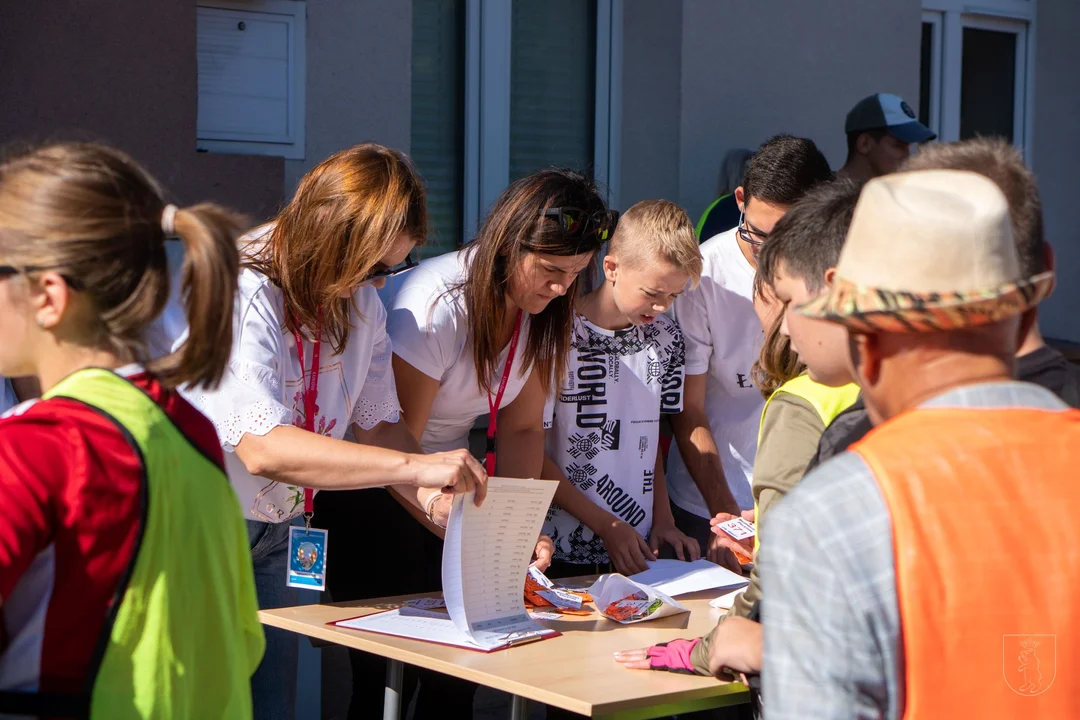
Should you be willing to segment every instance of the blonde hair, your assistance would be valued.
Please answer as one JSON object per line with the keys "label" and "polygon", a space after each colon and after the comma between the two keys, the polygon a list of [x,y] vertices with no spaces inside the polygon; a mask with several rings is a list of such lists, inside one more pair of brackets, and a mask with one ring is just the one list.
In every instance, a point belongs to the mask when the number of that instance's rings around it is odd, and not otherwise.
{"label": "blonde hair", "polygon": [[245,264],[267,276],[282,290],[286,308],[286,325],[290,330],[313,329],[321,322],[323,338],[329,340],[337,354],[343,351],[349,334],[353,297],[340,297],[362,283],[403,232],[421,245],[426,238],[427,222],[425,191],[419,174],[406,154],[378,144],[367,142],[339,152],[322,161],[302,178],[293,198],[275,219],[267,242],[244,258]]}
{"label": "blonde hair", "polygon": [[695,229],[684,209],[672,202],[664,200],[647,200],[635,204],[621,216],[610,242],[609,252],[622,261],[640,266],[658,259],[671,264],[691,276],[691,287],[697,287],[702,271],[702,258]]}
{"label": "blonde hair", "polygon": [[[112,148],[92,143],[65,143],[45,146],[11,158],[0,164],[0,258],[32,278],[46,270],[58,272],[73,290],[87,296],[92,312],[85,330],[89,346],[105,348],[124,360],[143,362],[168,388],[187,383],[200,387],[215,387],[223,376],[232,346],[233,323],[231,309],[236,290],[239,261],[236,240],[241,223],[239,217],[216,205],[202,204],[184,208],[167,207],[159,184],[128,155]],[[163,311],[170,295],[163,223],[184,242],[185,251],[181,275],[182,295],[189,326],[189,338],[175,353],[150,361],[143,333]]]}

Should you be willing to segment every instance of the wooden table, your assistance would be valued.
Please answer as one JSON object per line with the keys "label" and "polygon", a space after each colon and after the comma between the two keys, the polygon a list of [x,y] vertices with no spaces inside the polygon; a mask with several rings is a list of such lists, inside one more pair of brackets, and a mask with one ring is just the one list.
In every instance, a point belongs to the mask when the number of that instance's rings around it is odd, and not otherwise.
{"label": "wooden table", "polygon": [[332,626],[327,623],[401,606],[407,599],[433,595],[429,593],[327,605],[312,605],[259,611],[264,624],[388,658],[388,668],[384,720],[398,720],[402,709],[401,690],[403,663],[420,666],[509,693],[512,697],[510,719],[525,720],[526,698],[592,717],[625,720],[641,720],[749,702],[748,690],[740,683],[728,683],[709,678],[673,673],[624,669],[614,661],[612,653],[675,639],[701,636],[713,628],[722,611],[708,607],[714,592],[678,597],[690,612],[624,627],[595,613],[587,617],[564,616],[558,620],[537,621],[563,635],[490,654]]}

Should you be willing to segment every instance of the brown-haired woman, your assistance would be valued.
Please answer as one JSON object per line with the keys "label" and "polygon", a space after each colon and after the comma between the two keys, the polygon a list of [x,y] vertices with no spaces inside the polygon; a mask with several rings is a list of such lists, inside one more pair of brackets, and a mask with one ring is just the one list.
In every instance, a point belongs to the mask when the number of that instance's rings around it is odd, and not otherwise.
{"label": "brown-haired woman", "polygon": [[[60,144],[33,150],[0,165],[0,375],[37,378],[44,398],[15,407],[0,423],[0,586],[6,632],[0,656],[0,708],[20,715],[128,717],[136,706],[145,716],[252,717],[250,678],[264,652],[246,536],[212,425],[172,389],[181,382],[211,388],[222,378],[232,342],[233,324],[217,310],[231,302],[237,279],[236,222],[228,212],[209,204],[185,208],[167,205],[156,182],[126,154],[95,144]],[[190,334],[176,353],[151,362],[143,337],[170,297],[165,238],[177,234],[187,249],[181,275]]]}
{"label": "brown-haired woman", "polygon": [[[615,226],[619,214],[608,210],[594,183],[577,172],[553,169],[535,173],[511,184],[497,200],[473,243],[463,250],[428,260],[402,282],[390,305],[388,328],[394,347],[393,365],[405,420],[426,453],[468,447],[469,433],[479,416],[488,419],[489,438],[497,428],[497,465],[493,453],[488,454],[488,471],[505,477],[540,478],[544,459],[544,410],[548,393],[562,371],[569,351],[578,279]],[[438,588],[441,551],[437,539],[427,538],[427,584]],[[447,703],[444,694],[418,700],[417,716]]]}
{"label": "brown-haired woman", "polygon": [[[425,237],[426,210],[423,186],[410,161],[401,153],[376,144],[362,144],[330,156],[303,177],[293,198],[274,221],[248,234],[242,250],[242,267],[233,313],[236,340],[223,382],[217,390],[193,390],[188,397],[213,420],[226,453],[226,466],[248,522],[260,608],[296,605],[295,593],[286,585],[289,525],[297,517],[312,510],[313,489],[350,489],[412,484],[409,501],[426,508],[429,496],[484,487],[484,469],[465,451],[424,455],[400,420],[384,308],[376,292],[387,276],[409,266],[408,253]],[[298,646],[295,634],[267,629],[267,657],[252,681],[256,716],[260,718],[292,718],[295,696]],[[339,561],[337,573],[350,574],[349,564]],[[377,517],[377,505],[363,509]]]}

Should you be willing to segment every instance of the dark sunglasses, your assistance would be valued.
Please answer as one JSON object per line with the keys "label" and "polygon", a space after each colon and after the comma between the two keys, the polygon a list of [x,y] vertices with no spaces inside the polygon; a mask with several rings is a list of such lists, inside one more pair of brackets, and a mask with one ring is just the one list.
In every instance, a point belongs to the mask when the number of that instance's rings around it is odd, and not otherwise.
{"label": "dark sunglasses", "polygon": [[559,221],[563,231],[569,239],[576,239],[584,237],[591,230],[600,241],[607,241],[617,226],[619,215],[618,211],[612,210],[598,211],[591,214],[581,209],[573,207],[558,207],[545,209],[540,212],[540,217],[552,217]]}
{"label": "dark sunglasses", "polygon": [[[744,215],[741,212],[737,231],[740,238],[749,244],[756,246],[761,246],[768,238],[768,234],[762,232],[746,224]],[[760,239],[754,239],[753,235],[757,235]]]}
{"label": "dark sunglasses", "polygon": [[[0,265],[0,279],[17,275],[54,270],[57,266],[28,266],[20,268],[8,265]],[[83,289],[82,283],[75,278],[67,274],[60,274],[70,288],[77,290]]]}
{"label": "dark sunglasses", "polygon": [[409,254],[402,264],[392,268],[387,268],[371,271],[365,279],[365,282],[380,278],[386,278],[397,275],[417,267],[419,263],[415,262]]}

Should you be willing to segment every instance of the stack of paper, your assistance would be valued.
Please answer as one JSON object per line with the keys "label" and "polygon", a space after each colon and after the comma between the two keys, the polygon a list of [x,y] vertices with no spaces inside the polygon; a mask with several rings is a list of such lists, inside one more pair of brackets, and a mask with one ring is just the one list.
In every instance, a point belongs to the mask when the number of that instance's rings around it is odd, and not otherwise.
{"label": "stack of paper", "polygon": [[655,561],[646,561],[650,569],[629,577],[636,582],[650,586],[672,597],[697,592],[722,588],[735,589],[747,585],[749,580],[703,558],[693,562],[663,559]]}
{"label": "stack of paper", "polygon": [[457,495],[454,500],[445,537],[442,567],[443,592],[448,615],[419,607],[408,607],[335,623],[339,626],[488,651],[555,634],[537,623],[525,610],[522,582],[557,484],[550,481],[497,478],[488,478],[486,499],[481,507],[474,506],[473,493]]}

